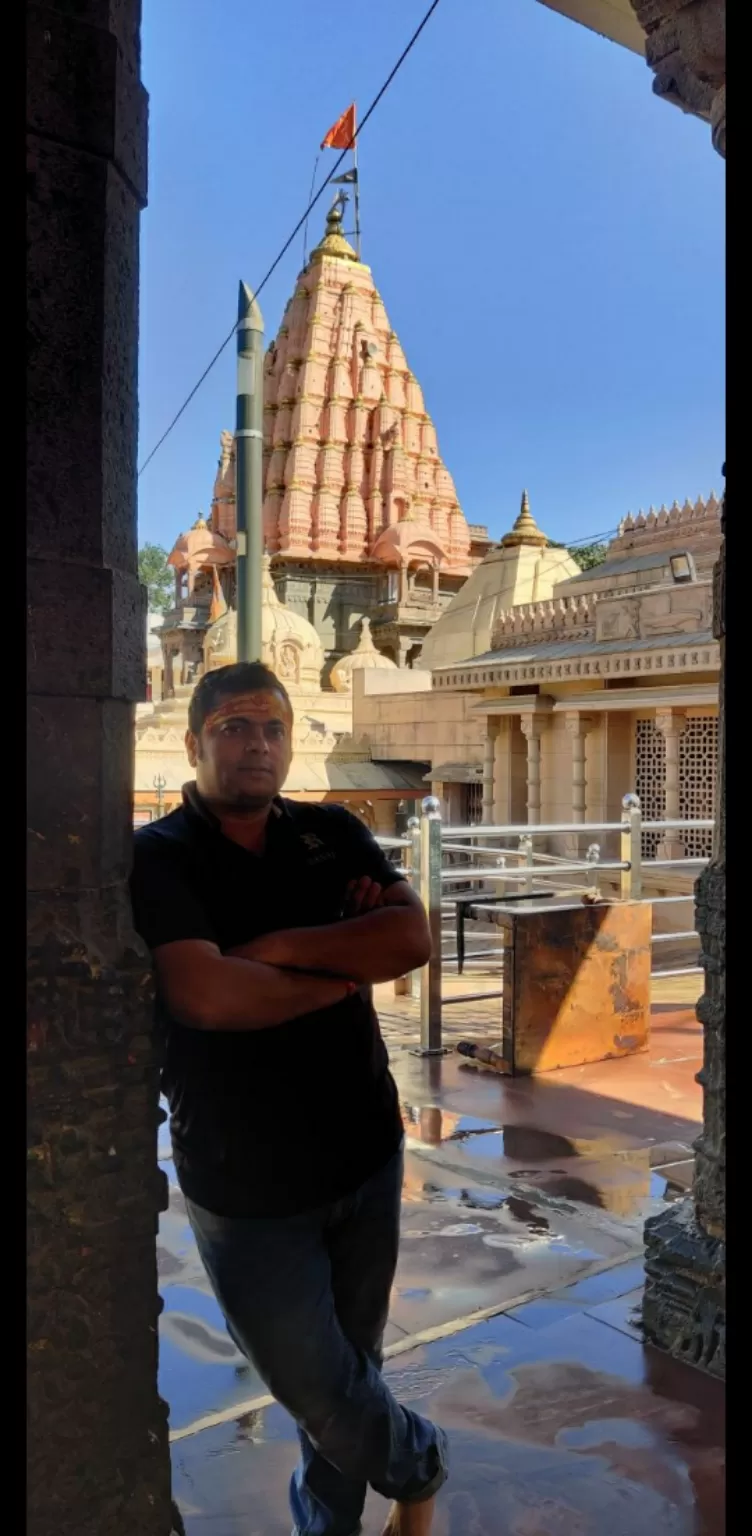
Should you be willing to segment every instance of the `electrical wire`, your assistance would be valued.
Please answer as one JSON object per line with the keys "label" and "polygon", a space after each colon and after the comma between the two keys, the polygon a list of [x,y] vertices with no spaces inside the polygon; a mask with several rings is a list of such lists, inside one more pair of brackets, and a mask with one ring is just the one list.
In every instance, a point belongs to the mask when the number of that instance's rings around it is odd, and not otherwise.
{"label": "electrical wire", "polygon": [[565,547],[569,548],[601,542],[616,536],[617,531],[617,527],[614,527],[599,533],[573,539],[569,539],[565,541]]}
{"label": "electrical wire", "polygon": [[[433,0],[394,66],[371,103],[350,142],[342,151],[329,174],[311,200],[259,284],[253,291],[255,298],[259,296],[305,223],[344,159],[361,133],[411,51],[437,7],[440,0]],[[231,329],[164,432],[139,469],[138,478],[142,475],[172,431],[235,334],[237,327],[237,319]]]}

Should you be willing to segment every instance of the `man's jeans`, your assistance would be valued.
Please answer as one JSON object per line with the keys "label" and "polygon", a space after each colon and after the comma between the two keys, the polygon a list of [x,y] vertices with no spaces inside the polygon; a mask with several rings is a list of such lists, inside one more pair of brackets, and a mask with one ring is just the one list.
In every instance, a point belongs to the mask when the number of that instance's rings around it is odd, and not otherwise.
{"label": "man's jeans", "polygon": [[290,1494],[296,1536],[356,1536],[369,1483],[382,1496],[401,1501],[421,1501],[433,1495],[447,1477],[447,1442],[441,1430],[396,1402],[381,1377],[381,1346],[397,1258],[403,1157],[401,1152],[352,1196],[312,1212],[285,1218],[221,1218],[187,1201],[188,1214],[204,1264],[234,1341],[254,1366],[272,1394],[297,1422],[302,1455],[291,1482]]}

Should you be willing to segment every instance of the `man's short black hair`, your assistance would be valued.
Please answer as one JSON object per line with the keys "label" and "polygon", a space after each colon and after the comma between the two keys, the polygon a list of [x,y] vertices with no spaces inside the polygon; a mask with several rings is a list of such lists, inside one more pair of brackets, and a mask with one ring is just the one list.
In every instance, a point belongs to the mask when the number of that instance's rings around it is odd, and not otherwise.
{"label": "man's short black hair", "polygon": [[263,690],[275,691],[292,707],[287,690],[268,667],[259,661],[231,664],[206,673],[199,680],[192,694],[188,711],[188,726],[193,736],[198,736],[207,717],[216,709],[223,698],[238,694]]}

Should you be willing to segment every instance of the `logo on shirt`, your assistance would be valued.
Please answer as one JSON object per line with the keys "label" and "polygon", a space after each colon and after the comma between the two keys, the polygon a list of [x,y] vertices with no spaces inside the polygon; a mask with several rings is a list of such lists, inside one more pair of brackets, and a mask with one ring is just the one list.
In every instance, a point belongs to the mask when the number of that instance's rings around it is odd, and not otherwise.
{"label": "logo on shirt", "polygon": [[309,865],[315,865],[335,859],[335,855],[323,842],[316,834],[304,833],[300,837],[310,856],[308,860]]}

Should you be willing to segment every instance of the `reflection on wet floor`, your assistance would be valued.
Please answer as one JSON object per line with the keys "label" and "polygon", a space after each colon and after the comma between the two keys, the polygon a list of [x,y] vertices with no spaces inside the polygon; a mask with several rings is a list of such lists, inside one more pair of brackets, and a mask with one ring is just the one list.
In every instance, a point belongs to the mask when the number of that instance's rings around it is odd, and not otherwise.
{"label": "reflection on wet floor", "polygon": [[[630,1263],[561,1292],[543,1320],[536,1302],[414,1350],[387,1366],[389,1383],[403,1402],[440,1421],[450,1434],[452,1474],[438,1501],[435,1536],[643,1536],[724,1536],[723,1386],[717,1381],[642,1345],[631,1321],[639,1291],[633,1289],[640,1268]],[[291,1421],[274,1405],[179,1443],[174,1449],[175,1491],[185,1513],[187,1536],[289,1536],[285,1486],[297,1452]],[[385,1504],[371,1493],[366,1508],[363,1536],[375,1536],[383,1524]]]}
{"label": "reflection on wet floor", "polygon": [[[402,1099],[407,1141],[400,1262],[392,1299],[386,1345],[493,1306],[503,1307],[532,1292],[563,1287],[588,1268],[629,1256],[640,1248],[644,1214],[687,1186],[672,1182],[672,1170],[692,1168],[691,1138],[697,1128],[671,1122],[670,1140],[655,1135],[641,1143],[619,1121],[600,1136],[584,1117],[577,1136],[529,1123],[530,1095],[526,1086],[516,1119],[494,1124],[491,1114],[463,1113],[436,1103],[425,1106]],[[175,1431],[265,1393],[263,1384],[241,1358],[228,1335],[198,1258],[171,1160],[162,1163],[170,1181],[170,1205],[161,1222],[158,1252],[160,1283],[165,1305],[161,1321],[161,1390],[171,1406],[170,1425]],[[439,1080],[431,1065],[432,1097],[459,1092],[456,1063],[448,1061]],[[499,1109],[509,1101],[509,1085],[493,1087]],[[163,1127],[160,1150],[167,1151]]]}
{"label": "reflection on wet floor", "polygon": [[[407,1141],[401,1252],[386,1338],[388,1351],[481,1312],[508,1310],[504,1316],[394,1357],[391,1367],[402,1390],[445,1418],[452,1432],[455,1472],[447,1491],[436,1536],[633,1536],[645,1529],[678,1536],[721,1536],[722,1524],[708,1524],[694,1507],[718,1495],[719,1441],[696,1438],[694,1459],[673,1444],[668,1407],[649,1413],[634,1384],[649,1369],[639,1341],[642,1229],[645,1215],[690,1188],[702,1098],[693,1077],[700,1064],[699,1029],[693,1021],[680,1024],[696,1036],[693,1056],[674,1015],[667,1015],[648,1056],[527,1079],[505,1079],[467,1069],[457,1057],[426,1061],[392,1047],[392,1067],[400,1093]],[[158,1254],[162,1295],[160,1385],[170,1405],[171,1431],[186,1431],[208,1417],[218,1424],[174,1443],[176,1479],[186,1509],[188,1536],[289,1536],[283,1489],[294,1455],[289,1423],[277,1408],[264,1407],[265,1389],[230,1341],[196,1253],[162,1126],[159,1157],[170,1182],[170,1203],[161,1220]],[[544,1403],[547,1423],[560,1401],[562,1423],[550,1439],[520,1423],[518,1410],[531,1394]],[[628,1389],[614,1385],[630,1358]],[[680,1392],[673,1378],[662,1397]],[[605,1367],[605,1337],[614,1360]]]}

